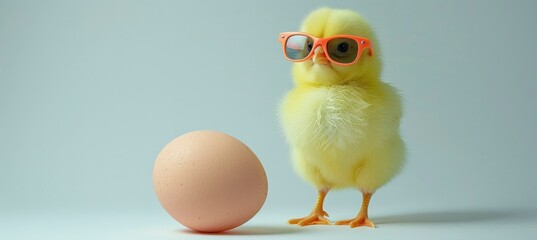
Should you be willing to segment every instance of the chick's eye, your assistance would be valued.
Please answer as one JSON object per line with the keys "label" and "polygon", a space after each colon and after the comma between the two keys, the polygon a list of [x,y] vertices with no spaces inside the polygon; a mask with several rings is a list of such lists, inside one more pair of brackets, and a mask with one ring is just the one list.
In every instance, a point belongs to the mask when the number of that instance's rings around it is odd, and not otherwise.
{"label": "chick's eye", "polygon": [[313,46],[313,43],[312,42],[308,42],[307,46],[309,51],[311,51]]}
{"label": "chick's eye", "polygon": [[329,40],[327,43],[328,54],[331,59],[340,63],[350,63],[354,61],[357,57],[358,48],[358,44],[355,40],[348,38],[342,37]]}
{"label": "chick's eye", "polygon": [[342,43],[341,43],[337,46],[337,50],[340,52],[344,53],[348,51],[349,47],[349,44],[345,42]]}

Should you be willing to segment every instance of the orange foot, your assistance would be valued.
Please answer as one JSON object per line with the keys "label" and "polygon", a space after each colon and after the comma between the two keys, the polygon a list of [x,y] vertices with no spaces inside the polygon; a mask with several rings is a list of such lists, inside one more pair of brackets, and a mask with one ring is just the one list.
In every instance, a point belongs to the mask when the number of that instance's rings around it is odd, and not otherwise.
{"label": "orange foot", "polygon": [[308,216],[301,218],[292,219],[287,222],[290,224],[296,224],[301,226],[316,225],[330,225],[330,221],[326,218],[324,217],[329,217],[327,213],[323,211],[319,212],[314,212],[312,213]]}
{"label": "orange foot", "polygon": [[356,218],[347,220],[339,221],[338,221],[333,224],[338,225],[348,225],[352,228],[364,226],[375,228],[375,225],[371,220],[366,217],[358,217]]}

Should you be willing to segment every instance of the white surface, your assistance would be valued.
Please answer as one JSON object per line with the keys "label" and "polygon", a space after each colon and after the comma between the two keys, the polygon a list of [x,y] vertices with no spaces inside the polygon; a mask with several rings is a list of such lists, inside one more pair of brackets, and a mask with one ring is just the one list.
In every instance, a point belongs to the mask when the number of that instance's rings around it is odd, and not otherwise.
{"label": "white surface", "polygon": [[[102,1],[0,1],[0,240],[23,239],[232,239],[240,238],[295,239],[537,239],[535,212],[526,209],[537,209],[536,173],[537,97],[537,33],[535,29],[537,1],[468,1],[464,0],[362,1],[350,0],[329,2],[324,0],[220,1]],[[353,9],[362,13],[376,29],[384,63],[383,79],[399,89],[405,100],[405,114],[401,128],[409,151],[408,162],[404,172],[376,193],[371,203],[370,215],[378,225],[378,229],[352,229],[330,226],[300,228],[285,225],[286,219],[303,216],[310,211],[315,199],[315,190],[292,172],[289,162],[289,149],[280,130],[275,109],[280,99],[292,86],[289,63],[283,57],[277,38],[279,32],[297,30],[303,17],[312,9],[327,6]],[[200,235],[187,232],[164,212],[156,200],[151,179],[154,160],[162,147],[178,135],[197,129],[215,129],[231,134],[250,146],[265,166],[269,182],[269,195],[262,211],[243,227],[223,235]],[[352,190],[328,194],[326,208],[333,221],[356,215],[360,194]]]}
{"label": "white surface", "polygon": [[[0,239],[139,239],[294,239],[364,239],[521,239],[534,239],[537,235],[537,215],[535,210],[512,209],[454,209],[450,210],[418,209],[410,209],[403,211],[386,210],[382,211],[377,211],[372,218],[378,226],[374,229],[366,228],[358,228],[352,229],[346,226],[317,226],[299,227],[285,224],[286,219],[297,214],[295,210],[277,211],[261,211],[256,217],[239,228],[220,234],[202,234],[191,231],[180,225],[162,211],[151,214],[141,212],[137,214],[106,213],[52,214],[33,214],[29,216],[17,215],[12,216],[6,215],[0,216],[0,223],[2,227],[0,234]],[[352,215],[342,216],[340,208],[334,215],[338,217],[348,217]]]}

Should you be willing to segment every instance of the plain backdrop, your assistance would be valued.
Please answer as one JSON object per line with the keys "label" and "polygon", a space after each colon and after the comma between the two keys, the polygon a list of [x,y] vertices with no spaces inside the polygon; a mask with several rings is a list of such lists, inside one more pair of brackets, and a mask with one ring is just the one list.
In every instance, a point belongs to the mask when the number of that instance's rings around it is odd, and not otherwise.
{"label": "plain backdrop", "polygon": [[[0,1],[0,219],[2,239],[74,239],[97,237],[102,239],[215,238],[229,236],[199,235],[189,232],[168,216],[160,206],[153,191],[152,168],[157,154],[163,146],[177,136],[193,130],[208,129],[223,131],[245,142],[262,161],[269,179],[269,194],[264,206],[255,218],[231,234],[235,237],[300,238],[363,236],[373,239],[400,237],[404,238],[469,239],[473,237],[529,239],[537,234],[537,145],[537,66],[536,1],[526,1],[227,1]],[[336,227],[297,228],[285,225],[286,219],[306,215],[315,203],[316,190],[293,173],[289,160],[289,150],[277,119],[277,107],[282,96],[293,87],[290,70],[292,64],[284,59],[277,37],[279,32],[298,30],[301,20],[311,11],[322,6],[351,9],[361,13],[376,30],[384,64],[382,79],[398,88],[404,98],[405,114],[401,128],[408,148],[408,162],[403,173],[376,193],[371,201],[370,216],[380,227],[376,229],[351,229]],[[328,194],[325,208],[335,220],[355,216],[362,198],[356,190],[344,190]]]}

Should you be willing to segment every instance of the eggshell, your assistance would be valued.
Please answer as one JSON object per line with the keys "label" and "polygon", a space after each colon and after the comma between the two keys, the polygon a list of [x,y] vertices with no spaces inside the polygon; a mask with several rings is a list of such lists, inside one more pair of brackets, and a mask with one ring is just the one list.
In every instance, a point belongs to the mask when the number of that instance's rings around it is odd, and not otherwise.
{"label": "eggshell", "polygon": [[266,174],[261,163],[255,154],[243,143],[229,135],[214,131],[194,131],[178,137],[166,145],[159,154],[154,165],[153,178],[155,190],[159,200],[166,211],[175,219],[182,224],[194,230],[202,232],[219,232],[238,227],[250,219],[260,210],[266,198],[268,189]]}

